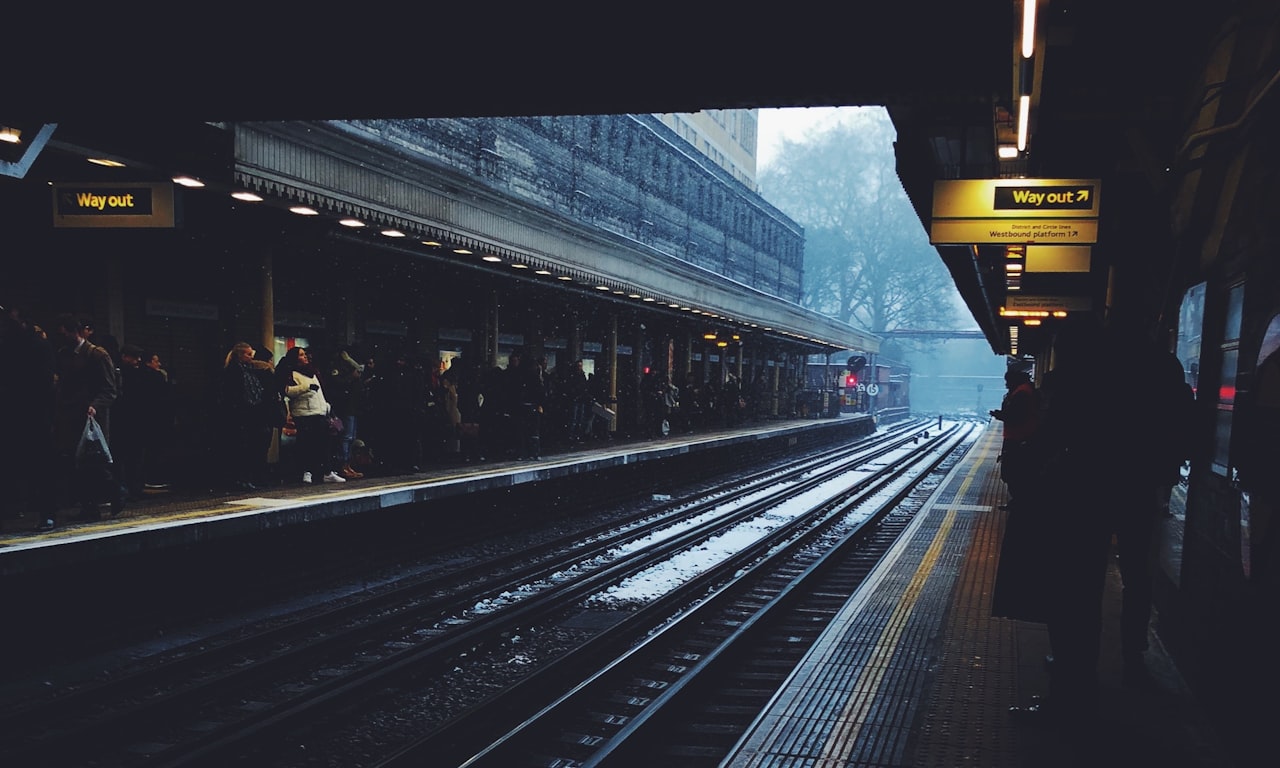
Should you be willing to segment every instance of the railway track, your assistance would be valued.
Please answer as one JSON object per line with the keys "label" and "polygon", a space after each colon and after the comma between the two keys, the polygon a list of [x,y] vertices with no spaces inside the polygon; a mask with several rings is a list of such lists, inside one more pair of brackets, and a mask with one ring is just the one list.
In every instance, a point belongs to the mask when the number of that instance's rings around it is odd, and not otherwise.
{"label": "railway track", "polygon": [[[198,765],[259,764],[263,754],[274,753],[270,764],[281,764],[280,745],[318,729],[339,732],[353,710],[373,712],[400,693],[444,680],[461,665],[532,626],[547,623],[600,591],[756,514],[767,504],[762,486],[773,485],[782,494],[825,483],[818,467],[838,467],[841,462],[864,464],[920,440],[923,427],[907,425],[849,449],[804,460],[786,470],[769,470],[691,499],[673,500],[659,511],[639,514],[635,519],[547,542],[535,550],[500,556],[429,578],[413,579],[344,604],[265,627],[249,628],[221,642],[41,701],[7,705],[0,715],[0,758],[13,765]],[[610,634],[623,638],[623,629],[571,632],[570,647],[608,648]]]}

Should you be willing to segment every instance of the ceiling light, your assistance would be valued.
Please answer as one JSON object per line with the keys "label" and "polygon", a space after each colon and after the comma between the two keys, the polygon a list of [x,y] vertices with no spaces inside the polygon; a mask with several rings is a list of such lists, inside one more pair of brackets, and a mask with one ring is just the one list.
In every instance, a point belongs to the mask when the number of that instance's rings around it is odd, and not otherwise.
{"label": "ceiling light", "polygon": [[497,255],[488,254],[483,256],[482,255],[482,260],[488,262],[494,263],[502,261],[501,257],[495,256]]}
{"label": "ceiling light", "polygon": [[106,158],[87,158],[87,162],[106,167],[110,167],[114,168],[125,167],[124,163],[114,160]]}
{"label": "ceiling light", "polygon": [[1023,58],[1030,58],[1034,52],[1034,47],[1036,12],[1037,0],[1023,0],[1021,51]]}
{"label": "ceiling light", "polygon": [[557,277],[557,279],[563,281],[571,281],[573,280],[572,276],[566,275],[561,275]]}
{"label": "ceiling light", "polygon": [[1000,144],[997,149],[998,158],[1007,160],[1017,158],[1019,153],[1017,148],[1015,145],[1007,144]]}
{"label": "ceiling light", "polygon": [[645,297],[642,301],[649,302],[655,302],[655,299],[652,297]]}
{"label": "ceiling light", "polygon": [[596,288],[594,289],[602,291],[607,291],[611,289],[608,286],[604,285],[598,285],[594,287]]}
{"label": "ceiling light", "polygon": [[380,232],[381,235],[394,238],[398,238],[405,237],[405,233],[395,229],[385,229]]}
{"label": "ceiling light", "polygon": [[440,247],[442,243],[432,240],[423,240],[421,244],[433,247]]}
{"label": "ceiling light", "polygon": [[529,269],[528,265],[520,263],[513,263],[511,266],[516,269]]}
{"label": "ceiling light", "polygon": [[539,269],[534,272],[539,275],[544,275],[544,276],[553,274],[549,270],[543,269]]}
{"label": "ceiling light", "polygon": [[365,223],[359,219],[351,218],[344,218],[339,221],[340,224],[347,227],[356,228],[364,227]]}
{"label": "ceiling light", "polygon": [[1019,106],[1017,132],[1017,148],[1020,152],[1026,150],[1029,126],[1030,95],[1022,95],[1019,99]]}
{"label": "ceiling light", "polygon": [[231,196],[235,199],[248,202],[259,202],[263,201],[263,198],[255,193],[247,191],[238,191],[232,193]]}
{"label": "ceiling light", "polygon": [[318,215],[318,211],[312,208],[305,206],[294,206],[289,209],[289,211],[299,215],[310,216]]}
{"label": "ceiling light", "polygon": [[464,255],[471,255],[473,252],[470,250],[463,248],[456,248],[452,250],[455,254]]}
{"label": "ceiling light", "polygon": [[640,299],[642,295],[635,293],[630,293],[632,294],[628,294],[628,298],[635,299]]}
{"label": "ceiling light", "polygon": [[183,175],[171,178],[173,182],[185,187],[192,188],[201,188],[205,186],[204,183],[192,177]]}
{"label": "ceiling light", "polygon": [[21,130],[5,126],[0,126],[0,142],[15,144],[20,143],[21,139]]}

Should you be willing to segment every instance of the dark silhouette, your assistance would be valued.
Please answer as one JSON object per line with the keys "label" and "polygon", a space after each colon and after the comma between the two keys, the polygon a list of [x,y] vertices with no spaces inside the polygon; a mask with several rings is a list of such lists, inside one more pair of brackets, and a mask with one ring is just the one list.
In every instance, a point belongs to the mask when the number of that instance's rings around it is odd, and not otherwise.
{"label": "dark silhouette", "polygon": [[1011,368],[1004,375],[1007,391],[1000,408],[990,411],[991,416],[1003,422],[1002,446],[1000,458],[1001,468],[1001,478],[1006,484],[1009,494],[1008,508],[1012,509],[1020,496],[1025,494],[1025,484],[1032,480],[1037,470],[1032,438],[1040,422],[1040,400],[1029,373],[1023,369]]}
{"label": "dark silhouette", "polygon": [[[55,329],[60,345],[55,354],[57,376],[54,436],[65,487],[71,489],[73,498],[66,500],[79,503],[81,519],[96,519],[101,501],[109,501],[112,517],[121,514],[127,492],[117,481],[112,465],[79,466],[76,454],[88,417],[93,417],[98,423],[109,447],[111,441],[110,420],[111,407],[119,393],[118,373],[108,351],[88,340],[84,323],[65,315],[58,319]],[[46,530],[56,527],[56,516],[52,512],[39,527]]]}

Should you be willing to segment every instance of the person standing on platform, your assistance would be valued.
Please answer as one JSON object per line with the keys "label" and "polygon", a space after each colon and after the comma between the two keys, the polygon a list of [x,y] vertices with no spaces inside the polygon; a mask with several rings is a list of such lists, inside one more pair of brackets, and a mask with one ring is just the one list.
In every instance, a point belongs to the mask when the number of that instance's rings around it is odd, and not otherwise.
{"label": "person standing on platform", "polygon": [[246,342],[237,342],[226,355],[220,386],[220,396],[225,434],[224,457],[229,481],[234,489],[240,491],[255,491],[258,483],[265,482],[267,457],[270,444],[272,425],[270,417],[279,389],[269,363],[256,360],[254,347]]}
{"label": "person standing on platform", "polygon": [[[60,344],[55,354],[57,379],[54,434],[64,488],[73,489],[73,501],[80,506],[80,519],[97,518],[99,504],[106,495],[113,517],[123,510],[126,494],[110,466],[98,468],[92,476],[82,477],[77,464],[77,447],[84,432],[87,418],[92,417],[98,422],[108,446],[110,446],[110,410],[119,393],[118,373],[108,351],[88,341],[84,325],[68,314],[58,318],[55,329]],[[46,531],[57,526],[56,513],[50,513],[40,527]]]}
{"label": "person standing on platform", "polygon": [[0,517],[12,520],[30,515],[37,519],[39,527],[51,527],[58,507],[54,470],[57,458],[53,438],[54,411],[56,379],[53,347],[32,323],[15,307],[0,307],[0,357],[7,367],[0,377],[0,423],[6,424],[6,439],[0,442],[0,463],[15,481],[0,497]]}
{"label": "person standing on platform", "polygon": [[334,415],[342,420],[342,430],[336,441],[336,454],[334,463],[340,475],[349,480],[361,479],[365,475],[352,466],[352,447],[358,436],[359,423],[365,400],[363,373],[362,368],[351,356],[349,351],[344,349],[333,359],[328,380],[327,395]]}
{"label": "person standing on platform", "polygon": [[1117,486],[1128,483],[1123,458],[1112,454],[1119,445],[1117,413],[1120,400],[1112,389],[1098,384],[1098,371],[1116,373],[1115,364],[1100,342],[1096,327],[1087,323],[1065,327],[1057,338],[1053,394],[1048,400],[1036,438],[1045,463],[1034,488],[1034,512],[1040,515],[1041,530],[1052,532],[1027,545],[1038,548],[1031,554],[1038,565],[1035,594],[1039,595],[1036,617],[1022,616],[1027,620],[1042,619],[1047,626],[1052,656],[1048,698],[1010,711],[1017,716],[1039,719],[1048,718],[1065,723],[1089,719],[1097,712],[1098,671],[1102,618],[1102,602],[1112,530],[1111,512],[1107,499]]}
{"label": "person standing on platform", "polygon": [[300,464],[303,471],[301,480],[305,485],[315,482],[340,483],[347,481],[332,468],[336,435],[329,429],[330,406],[325,396],[321,381],[321,375],[308,350],[301,347],[292,347],[286,353],[277,372],[297,430],[297,450]]}
{"label": "person standing on platform", "polygon": [[149,375],[159,375],[142,365],[143,350],[132,344],[124,344],[120,351],[120,394],[113,408],[113,456],[130,501],[140,500],[144,489],[150,414],[156,393],[148,385]]}
{"label": "person standing on platform", "polygon": [[990,415],[1003,423],[1002,446],[1000,457],[1001,479],[1005,482],[1009,497],[1007,508],[1012,510],[1018,499],[1025,495],[1025,484],[1035,476],[1035,468],[1033,438],[1040,419],[1040,398],[1029,373],[1024,369],[1009,368],[1004,375],[1007,391],[1000,408],[989,411]]}
{"label": "person standing on platform", "polygon": [[526,360],[522,351],[516,350],[510,354],[504,382],[506,393],[504,400],[508,405],[513,432],[513,449],[518,460],[541,458],[540,431],[545,395],[545,391],[539,366],[531,358]]}
{"label": "person standing on platform", "polygon": [[1122,315],[1116,317],[1106,336],[1111,359],[1141,373],[1136,393],[1117,418],[1121,421],[1116,440],[1123,442],[1123,454],[1115,457],[1127,470],[1126,483],[1117,486],[1108,498],[1122,583],[1121,644],[1124,682],[1140,686],[1150,681],[1145,664],[1149,623],[1152,610],[1156,561],[1156,533],[1172,488],[1180,481],[1180,469],[1191,452],[1194,393],[1186,382],[1181,363],[1174,354],[1156,344],[1132,319]]}

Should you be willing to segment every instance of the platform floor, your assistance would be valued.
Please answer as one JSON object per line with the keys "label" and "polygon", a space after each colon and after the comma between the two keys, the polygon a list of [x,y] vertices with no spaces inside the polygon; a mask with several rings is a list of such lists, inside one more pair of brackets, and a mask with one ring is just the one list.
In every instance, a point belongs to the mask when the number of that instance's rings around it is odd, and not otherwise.
{"label": "platform floor", "polygon": [[999,429],[989,428],[931,498],[906,535],[885,558],[865,586],[854,595],[723,766],[727,768],[787,768],[1017,766],[1091,768],[1097,766],[1180,766],[1200,768],[1231,765],[1158,635],[1158,620],[1153,623],[1148,663],[1153,684],[1140,690],[1122,685],[1119,640],[1120,580],[1113,555],[1104,598],[1100,715],[1092,727],[1031,724],[1010,715],[1009,706],[1029,704],[1033,695],[1047,695],[1049,640],[1044,625],[990,617],[990,601],[1005,518],[1003,484],[998,478]]}

